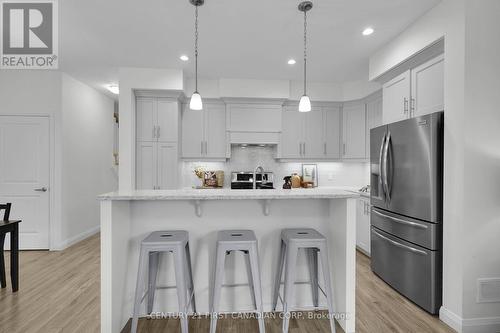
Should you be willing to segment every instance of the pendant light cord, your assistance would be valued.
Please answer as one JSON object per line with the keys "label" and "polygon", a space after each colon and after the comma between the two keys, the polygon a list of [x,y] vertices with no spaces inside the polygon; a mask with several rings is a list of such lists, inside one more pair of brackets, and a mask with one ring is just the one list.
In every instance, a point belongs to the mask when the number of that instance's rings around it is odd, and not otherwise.
{"label": "pendant light cord", "polygon": [[198,6],[195,6],[195,91],[198,92]]}
{"label": "pendant light cord", "polygon": [[306,84],[307,66],[307,11],[304,11],[304,95],[306,95]]}

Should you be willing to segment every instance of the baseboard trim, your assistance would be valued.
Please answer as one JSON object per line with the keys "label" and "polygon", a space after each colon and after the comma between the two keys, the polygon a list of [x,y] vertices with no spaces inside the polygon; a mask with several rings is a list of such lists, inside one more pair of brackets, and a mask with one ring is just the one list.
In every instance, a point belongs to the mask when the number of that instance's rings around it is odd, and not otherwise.
{"label": "baseboard trim", "polygon": [[440,309],[439,315],[439,319],[455,330],[460,333],[481,333],[485,332],[492,333],[496,333],[500,332],[500,317],[492,317],[474,318],[464,319],[442,306]]}
{"label": "baseboard trim", "polygon": [[459,316],[454,313],[443,306],[441,306],[439,313],[439,319],[456,331],[460,333],[462,332],[462,323],[463,319]]}
{"label": "baseboard trim", "polygon": [[63,241],[60,244],[56,250],[64,250],[69,247],[83,240],[96,234],[100,231],[100,224],[95,227],[90,229],[70,238]]}

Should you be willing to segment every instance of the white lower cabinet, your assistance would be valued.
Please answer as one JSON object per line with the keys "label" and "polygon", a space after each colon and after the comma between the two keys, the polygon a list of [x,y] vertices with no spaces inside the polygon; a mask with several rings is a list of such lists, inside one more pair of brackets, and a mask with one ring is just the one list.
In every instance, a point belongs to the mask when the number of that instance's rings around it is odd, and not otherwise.
{"label": "white lower cabinet", "polygon": [[136,189],[176,189],[178,185],[179,166],[178,161],[178,144],[175,142],[171,143],[151,142],[138,142],[136,150]]}
{"label": "white lower cabinet", "polygon": [[369,256],[370,252],[370,203],[369,198],[361,197],[357,199],[357,203],[356,230],[356,246],[360,249]]}

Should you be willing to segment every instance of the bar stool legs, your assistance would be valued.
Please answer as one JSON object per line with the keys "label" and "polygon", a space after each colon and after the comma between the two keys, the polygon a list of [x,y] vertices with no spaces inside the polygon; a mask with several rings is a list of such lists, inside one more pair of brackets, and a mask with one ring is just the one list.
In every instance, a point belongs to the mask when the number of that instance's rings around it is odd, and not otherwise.
{"label": "bar stool legs", "polygon": [[254,232],[247,230],[228,230],[224,231],[220,231],[217,242],[215,268],[211,314],[211,318],[210,333],[216,332],[221,290],[223,281],[226,255],[233,251],[241,251],[245,253],[245,257],[248,279],[255,311],[258,317],[259,333],[265,333],[265,327],[263,315],[263,308],[261,282],[259,264],[259,259],[257,246],[257,242]]}
{"label": "bar stool legs", "polygon": [[308,261],[308,267],[310,272],[312,293],[314,306],[317,307],[319,302],[318,263],[320,257],[324,281],[324,291],[327,301],[330,323],[330,328],[332,333],[336,332],[334,316],[335,313],[333,303],[334,296],[331,283],[328,254],[326,242],[326,238],[318,232],[312,229],[283,229],[281,239],[281,246],[279,259],[278,270],[275,278],[272,308],[275,312],[278,300],[283,268],[285,264],[285,270],[283,302],[283,315],[282,332],[287,333],[289,329],[290,313],[292,309],[294,296],[294,288],[296,272],[296,262],[299,249],[305,249]]}
{"label": "bar stool legs", "polygon": [[148,272],[148,288],[146,292],[147,300],[147,311],[150,315],[153,309],[155,294],[157,287],[157,279],[160,256],[162,252],[169,252],[173,253],[177,294],[178,295],[179,313],[181,328],[181,333],[188,333],[188,318],[187,313],[189,304],[196,313],[196,306],[194,294],[194,288],[188,238],[188,234],[184,231],[165,231],[161,232],[153,232],[147,238],[142,241],[141,246],[135,296],[131,333],[137,333],[138,317],[141,304],[144,297],[144,287],[146,280],[146,268]]}

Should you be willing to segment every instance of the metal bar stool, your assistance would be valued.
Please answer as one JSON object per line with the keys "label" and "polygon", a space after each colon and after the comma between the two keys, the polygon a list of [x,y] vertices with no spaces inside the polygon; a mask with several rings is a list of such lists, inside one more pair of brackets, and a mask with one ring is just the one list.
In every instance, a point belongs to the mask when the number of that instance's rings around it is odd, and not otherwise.
{"label": "metal bar stool", "polygon": [[255,312],[258,316],[259,333],[265,333],[265,328],[263,314],[262,295],[257,240],[254,232],[250,230],[223,230],[218,232],[216,255],[215,274],[213,289],[213,296],[211,310],[211,320],[210,333],[216,333],[217,319],[219,307],[220,297],[224,274],[225,257],[233,251],[241,251],[245,253],[248,279],[251,293],[252,293]]}
{"label": "metal bar stool", "polygon": [[[316,230],[308,228],[298,229],[283,229],[281,233],[281,246],[278,270],[275,280],[272,308],[275,312],[279,296],[283,267],[285,265],[284,296],[282,300],[284,313],[282,330],[284,333],[288,332],[291,307],[293,303],[294,289],[296,270],[296,262],[299,249],[305,249],[307,256],[311,279],[311,283],[314,307],[318,307],[318,289],[326,296],[330,320],[331,332],[336,333],[334,314],[333,299],[334,297],[330,277],[328,253],[326,238]],[[324,277],[324,288],[320,287],[318,281],[318,251],[321,258],[322,269]]]}
{"label": "metal bar stool", "polygon": [[[138,273],[132,322],[131,332],[136,333],[138,324],[138,319],[139,309],[143,300],[147,295],[147,313],[151,314],[153,308],[155,292],[158,289],[164,289],[156,286],[160,254],[163,252],[169,252],[173,253],[176,279],[176,287],[177,291],[182,333],[188,333],[188,320],[187,311],[190,304],[194,313],[196,313],[196,309],[189,243],[188,231],[156,231],[147,236],[141,243]],[[145,282],[146,266],[148,266],[148,289],[143,296]]]}

